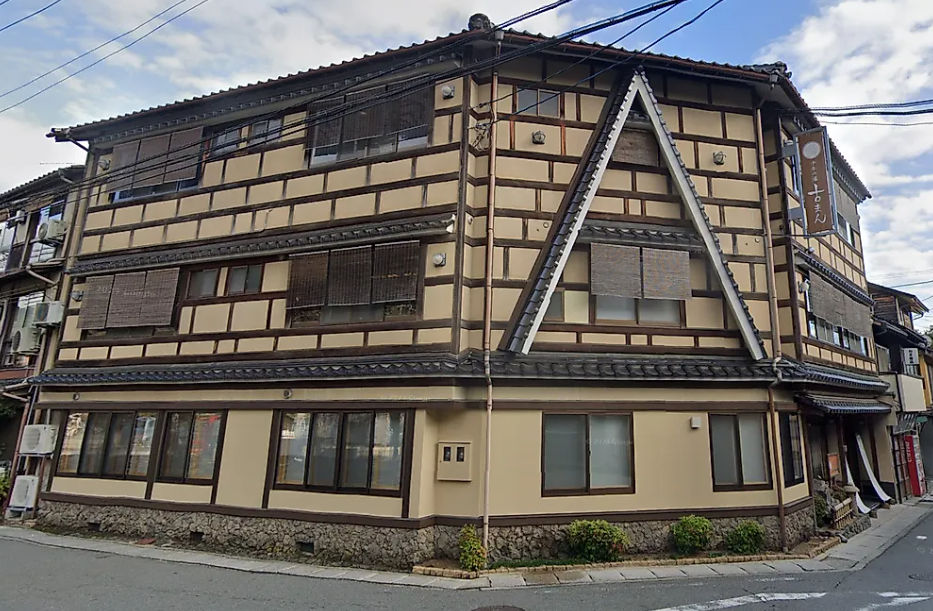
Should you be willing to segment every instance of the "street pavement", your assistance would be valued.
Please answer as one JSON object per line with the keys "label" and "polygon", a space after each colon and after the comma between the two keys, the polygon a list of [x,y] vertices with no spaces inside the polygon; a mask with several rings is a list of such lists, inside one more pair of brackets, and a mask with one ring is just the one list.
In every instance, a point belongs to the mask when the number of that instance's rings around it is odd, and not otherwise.
{"label": "street pavement", "polygon": [[[865,611],[890,608],[933,609],[933,513],[927,512],[924,518],[879,556],[859,570],[793,571],[787,567],[756,575],[716,576],[665,578],[653,574],[647,581],[599,581],[595,576],[580,585],[544,585],[536,587],[476,589],[461,591],[253,572],[140,557],[129,557],[104,551],[60,548],[0,537],[0,609],[227,609],[442,609],[447,610],[504,609],[609,609],[683,611],[711,611],[721,609],[839,609]],[[876,531],[851,542],[837,551],[839,565],[888,545]]]}

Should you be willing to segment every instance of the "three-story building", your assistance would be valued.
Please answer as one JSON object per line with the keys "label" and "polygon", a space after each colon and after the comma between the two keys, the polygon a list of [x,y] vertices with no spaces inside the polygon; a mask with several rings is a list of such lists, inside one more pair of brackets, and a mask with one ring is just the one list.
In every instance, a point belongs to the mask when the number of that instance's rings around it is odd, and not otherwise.
{"label": "three-story building", "polygon": [[[720,534],[743,518],[762,521],[773,547],[792,546],[813,532],[810,492],[811,446],[800,408],[829,419],[882,408],[875,397],[886,388],[876,370],[855,205],[869,194],[840,157],[836,177],[842,217],[855,227],[849,237],[805,238],[793,219],[796,198],[782,142],[816,123],[780,65],[738,67],[628,52],[507,31],[500,39],[477,18],[471,30],[362,59],[52,132],[57,139],[86,142],[90,150],[80,193],[80,236],[70,254],[70,298],[60,346],[39,378],[41,407],[57,414],[63,426],[51,483],[41,496],[40,518],[47,523],[200,540],[234,548],[396,566],[456,552],[456,531],[461,524],[485,525],[493,559],[541,557],[558,553],[561,526],[580,517],[623,522],[637,551],[663,548],[671,521],[688,512],[710,516]],[[844,319],[823,309],[827,295],[844,299]]]}

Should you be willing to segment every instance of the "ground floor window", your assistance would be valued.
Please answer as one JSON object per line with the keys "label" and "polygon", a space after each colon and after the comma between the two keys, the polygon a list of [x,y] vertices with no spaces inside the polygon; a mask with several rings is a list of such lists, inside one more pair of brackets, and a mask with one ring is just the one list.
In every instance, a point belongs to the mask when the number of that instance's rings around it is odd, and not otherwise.
{"label": "ground floor window", "polygon": [[634,491],[632,418],[630,414],[544,414],[543,419],[543,494],[580,494]]}
{"label": "ground floor window", "polygon": [[781,447],[783,471],[785,486],[790,486],[802,483],[804,479],[804,474],[800,420],[799,415],[794,413],[781,413],[779,417],[781,437]]}
{"label": "ground floor window", "polygon": [[218,411],[202,412],[185,411],[181,412],[167,412],[159,474],[159,480],[174,482],[201,482],[213,480],[217,455],[223,423],[223,413]]}
{"label": "ground floor window", "polygon": [[157,412],[70,412],[67,417],[60,452],[57,473],[65,474],[115,478],[141,479],[147,477],[157,418]]}
{"label": "ground floor window", "polygon": [[736,415],[710,414],[709,421],[714,491],[748,488],[767,488],[771,486],[768,445],[766,439],[766,430],[765,415],[761,413],[749,413]]}
{"label": "ground floor window", "polygon": [[405,430],[408,419],[404,411],[378,411],[374,412],[286,412],[282,414],[276,466],[276,485],[280,487],[296,487],[325,491],[352,492],[398,496],[401,490]]}

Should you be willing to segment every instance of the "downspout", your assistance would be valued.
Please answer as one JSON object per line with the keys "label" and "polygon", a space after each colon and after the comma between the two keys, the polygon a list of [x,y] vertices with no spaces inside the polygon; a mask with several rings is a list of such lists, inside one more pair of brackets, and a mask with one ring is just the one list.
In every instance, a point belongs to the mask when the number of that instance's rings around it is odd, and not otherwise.
{"label": "downspout", "polygon": [[[489,144],[486,229],[485,273],[484,286],[483,350],[484,374],[486,385],[485,454],[483,508],[483,548],[489,550],[490,485],[493,395],[493,384],[491,374],[491,334],[493,261],[494,251],[494,228],[496,172],[498,72],[495,65],[492,69],[490,92],[490,122],[487,136]],[[503,33],[500,29],[495,32],[496,42],[496,57],[500,56]]]}
{"label": "downspout", "polygon": [[783,382],[779,364],[782,358],[775,276],[770,211],[767,188],[766,165],[763,144],[763,135],[761,113],[762,99],[755,109],[755,119],[760,180],[759,179],[767,271],[766,278],[769,297],[769,304],[772,347],[772,368],[775,379],[768,387],[768,401],[772,447],[775,466],[779,527],[781,549],[787,552],[787,530],[783,491],[784,487],[783,460],[778,460],[779,449],[777,432],[779,425],[779,421],[774,399],[774,387]]}

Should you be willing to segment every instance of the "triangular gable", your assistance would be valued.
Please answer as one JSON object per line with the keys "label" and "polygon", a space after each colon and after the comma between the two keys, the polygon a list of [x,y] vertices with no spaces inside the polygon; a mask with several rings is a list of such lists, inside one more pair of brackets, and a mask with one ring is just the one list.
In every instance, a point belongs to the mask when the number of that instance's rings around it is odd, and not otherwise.
{"label": "triangular gable", "polygon": [[532,279],[533,284],[521,306],[522,310],[514,326],[506,336],[503,349],[524,354],[529,352],[553,294],[579,233],[635,99],[640,99],[657,141],[665,166],[707,253],[707,258],[719,280],[726,301],[745,343],[754,359],[759,360],[765,357],[763,346],[750,314],[726,262],[718,241],[693,183],[663,119],[657,102],[643,72],[636,71],[626,91],[616,90],[607,103],[609,107],[597,131],[595,143],[581,161],[585,171],[575,176],[576,182],[562,211],[562,216],[550,243],[541,253],[535,267],[536,274]]}

